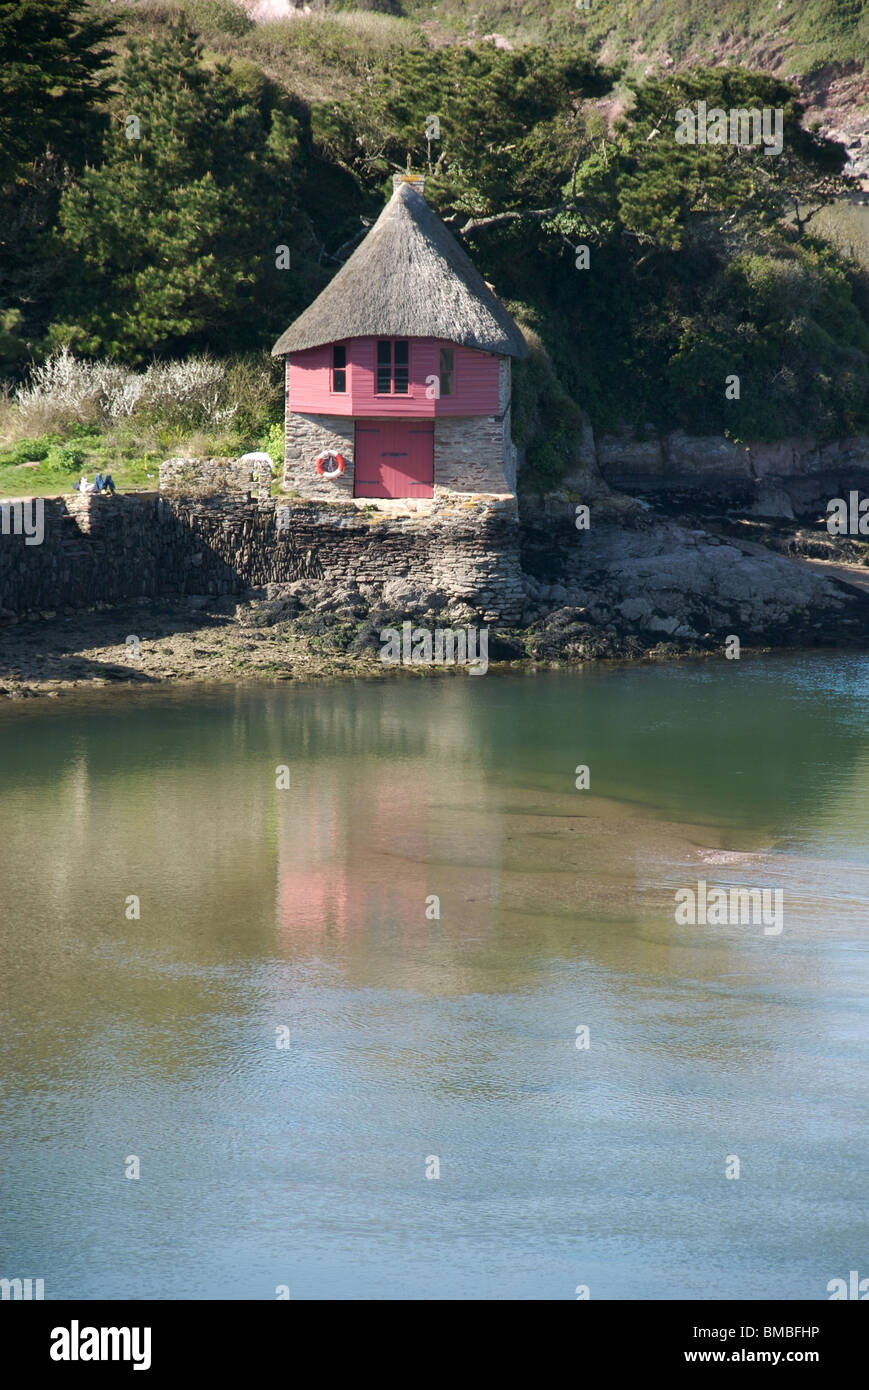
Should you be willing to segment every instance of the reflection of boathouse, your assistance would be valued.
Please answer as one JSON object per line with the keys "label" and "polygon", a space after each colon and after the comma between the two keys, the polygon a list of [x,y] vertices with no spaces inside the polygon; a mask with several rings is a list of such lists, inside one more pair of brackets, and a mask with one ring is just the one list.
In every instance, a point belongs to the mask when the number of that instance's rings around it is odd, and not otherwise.
{"label": "reflection of boathouse", "polygon": [[[292,795],[277,797],[277,928],[288,954],[363,949],[372,936],[391,934],[410,947],[436,930],[448,944],[474,920],[482,933],[489,930],[492,909],[498,902],[502,847],[498,823],[481,835],[481,811],[490,807],[490,789],[479,768],[479,748],[473,746],[475,698],[469,681],[457,681],[438,703],[435,721],[417,729],[386,716],[379,730],[372,730],[375,702],[363,697],[360,709],[372,756],[359,756],[360,732],[352,711],[343,719],[331,696],[297,705]],[[331,747],[334,756],[328,762],[318,755],[316,783],[306,777],[304,747]],[[426,901],[432,894],[441,898],[441,919],[426,917]]]}
{"label": "reflection of boathouse", "polygon": [[421,180],[396,178],[394,195],[362,243],[321,294],[278,340],[272,352],[286,358],[286,421],[285,486],[305,498],[331,501],[351,497],[405,499],[474,494],[503,496],[515,492],[515,452],[510,433],[511,360],[528,352],[521,332],[450,232],[424,200]]}

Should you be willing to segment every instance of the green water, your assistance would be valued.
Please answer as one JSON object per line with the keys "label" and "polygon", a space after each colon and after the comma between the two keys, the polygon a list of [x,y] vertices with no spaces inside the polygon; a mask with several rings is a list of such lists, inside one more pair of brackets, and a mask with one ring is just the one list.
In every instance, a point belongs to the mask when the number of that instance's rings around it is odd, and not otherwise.
{"label": "green water", "polygon": [[[827,1283],[866,1263],[865,1186],[869,856],[869,659],[821,653],[807,657],[538,674],[113,694],[5,707],[0,715],[0,1102],[0,1276],[44,1278],[46,1298],[272,1298],[281,1284],[296,1298],[573,1298],[580,1284],[595,1298],[827,1298]],[[772,936],[756,925],[676,926],[673,891],[699,882],[782,888],[784,930]],[[590,767],[590,789],[574,787],[579,764]],[[275,788],[277,767],[289,767],[290,788]]]}

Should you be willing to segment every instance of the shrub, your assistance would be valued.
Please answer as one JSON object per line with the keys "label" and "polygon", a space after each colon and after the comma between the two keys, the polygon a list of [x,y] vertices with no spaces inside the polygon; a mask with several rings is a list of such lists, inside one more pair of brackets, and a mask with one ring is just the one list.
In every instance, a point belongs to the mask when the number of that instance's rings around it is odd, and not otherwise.
{"label": "shrub", "polygon": [[232,422],[244,434],[256,437],[273,422],[282,405],[278,379],[280,369],[260,359],[236,358],[221,363],[205,354],[178,361],[154,362],[142,373],[109,361],[88,361],[75,357],[66,346],[31,371],[29,381],[15,391],[13,398],[20,424],[50,426],[63,433],[132,420],[158,422],[175,430],[225,429]]}
{"label": "shrub", "polygon": [[285,451],[285,441],[284,424],[282,420],[271,425],[260,440],[260,448],[271,456],[276,474],[282,471]]}
{"label": "shrub", "polygon": [[78,443],[68,442],[66,443],[53,445],[48,452],[45,462],[48,468],[58,471],[71,472],[80,472],[86,462],[86,450]]}
{"label": "shrub", "polygon": [[60,442],[57,436],[46,435],[39,438],[27,438],[19,440],[9,448],[0,452],[0,466],[13,466],[32,461],[43,461],[47,457],[52,445]]}
{"label": "shrub", "polygon": [[557,487],[566,471],[580,458],[585,420],[583,412],[564,390],[538,335],[527,326],[522,328],[530,349],[528,358],[513,365],[513,435],[517,443],[526,447],[526,468],[520,476],[521,486]]}
{"label": "shrub", "polygon": [[110,412],[111,404],[123,390],[129,374],[127,370],[110,362],[90,363],[77,360],[66,346],[43,362],[32,368],[28,384],[18,387],[13,398],[23,421],[30,423],[49,421],[61,427],[74,423],[93,423]]}

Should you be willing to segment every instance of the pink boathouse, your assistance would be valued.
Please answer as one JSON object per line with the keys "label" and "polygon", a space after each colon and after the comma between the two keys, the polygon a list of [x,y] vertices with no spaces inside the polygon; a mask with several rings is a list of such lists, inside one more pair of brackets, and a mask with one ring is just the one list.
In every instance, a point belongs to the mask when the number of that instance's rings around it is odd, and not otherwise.
{"label": "pink boathouse", "polygon": [[272,353],[286,360],[286,416],[284,487],[303,498],[317,500],[406,499],[415,511],[419,499],[480,494],[501,497],[515,493],[516,456],[510,433],[511,360],[528,352],[520,330],[442,221],[424,200],[421,181],[397,176],[393,196],[356,251],[319,296],[276,342]]}

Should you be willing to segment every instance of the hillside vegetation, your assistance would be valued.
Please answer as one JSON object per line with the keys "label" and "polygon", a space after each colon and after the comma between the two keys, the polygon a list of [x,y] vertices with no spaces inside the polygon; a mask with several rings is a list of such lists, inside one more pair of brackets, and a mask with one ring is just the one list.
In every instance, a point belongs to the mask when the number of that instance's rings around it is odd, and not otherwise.
{"label": "hillside vegetation", "polygon": [[[16,467],[36,441],[46,458],[93,462],[108,430],[116,453],[141,457],[187,444],[216,449],[258,446],[280,418],[281,394],[266,352],[280,331],[311,301],[358,242],[390,193],[392,173],[409,167],[427,174],[426,195],[539,346],[516,387],[531,468],[541,483],[556,480],[576,449],[581,405],[598,428],[674,429],[744,438],[841,434],[869,428],[869,284],[860,262],[815,231],[841,189],[842,148],[803,128],[799,93],[779,75],[735,66],[689,66],[646,75],[634,65],[619,35],[678,35],[682,57],[696,50],[709,62],[712,7],[658,3],[625,9],[605,32],[607,5],[585,11],[568,4],[402,5],[404,15],[338,8],[258,26],[234,0],[90,0],[0,0],[0,362],[9,390],[0,412],[0,466]],[[52,414],[50,383],[106,359],[136,376],[150,363],[192,357],[208,363],[233,359],[228,382],[248,381],[249,402],[227,416],[224,385],[215,411],[159,411],[151,391],[125,385],[132,405]],[[782,150],[677,142],[675,112],[703,100],[711,107],[780,109]],[[866,26],[857,5],[786,7],[792,37],[808,18],[832,12],[853,46]],[[471,36],[490,26],[513,35],[513,47]],[[721,18],[748,7],[723,4],[713,12]],[[78,431],[89,447],[63,450]]]}
{"label": "hillside vegetation", "polygon": [[[637,61],[666,57],[681,67],[712,61],[737,61],[778,72],[808,76],[826,66],[869,59],[869,12],[862,0],[626,0],[588,0],[588,7],[573,0],[416,0],[401,0],[400,8],[405,15],[434,18],[445,30],[456,34],[497,32],[514,41],[541,42],[554,38],[566,41],[579,36],[594,52],[603,49],[607,58],[623,57]],[[383,0],[382,9],[399,9],[388,0]]]}

